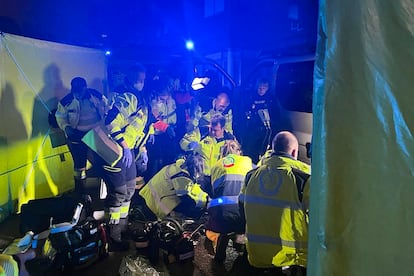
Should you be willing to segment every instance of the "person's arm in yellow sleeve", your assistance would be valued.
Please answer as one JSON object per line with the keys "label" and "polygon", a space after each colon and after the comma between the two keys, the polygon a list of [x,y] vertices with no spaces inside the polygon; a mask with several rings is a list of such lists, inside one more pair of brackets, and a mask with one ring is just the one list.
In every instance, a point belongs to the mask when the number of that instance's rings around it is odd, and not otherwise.
{"label": "person's arm in yellow sleeve", "polygon": [[195,183],[194,183],[187,185],[187,193],[189,197],[195,201],[196,205],[196,207],[203,208],[204,208],[207,206],[209,199],[209,197],[207,193],[202,190],[200,185]]}
{"label": "person's arm in yellow sleeve", "polygon": [[187,195],[188,196],[193,200],[195,201],[196,205],[196,207],[203,208],[207,206],[208,200],[208,194],[206,193],[202,190],[200,185],[193,182],[190,178],[181,176],[176,178],[172,179],[172,184],[174,189],[177,196],[183,196]]}
{"label": "person's arm in yellow sleeve", "polygon": [[193,146],[194,143],[200,143],[201,137],[200,131],[197,127],[195,130],[184,135],[184,136],[180,141],[180,146],[183,151],[186,151],[195,150],[195,148],[191,148],[190,145]]}

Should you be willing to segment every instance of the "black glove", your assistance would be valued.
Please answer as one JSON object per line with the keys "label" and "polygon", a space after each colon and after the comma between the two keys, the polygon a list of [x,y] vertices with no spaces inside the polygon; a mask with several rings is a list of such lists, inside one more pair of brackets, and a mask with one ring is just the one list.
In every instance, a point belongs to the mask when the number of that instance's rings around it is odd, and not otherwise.
{"label": "black glove", "polygon": [[65,129],[65,133],[66,135],[70,140],[79,141],[81,140],[84,134],[84,132],[80,131],[69,126],[68,125]]}

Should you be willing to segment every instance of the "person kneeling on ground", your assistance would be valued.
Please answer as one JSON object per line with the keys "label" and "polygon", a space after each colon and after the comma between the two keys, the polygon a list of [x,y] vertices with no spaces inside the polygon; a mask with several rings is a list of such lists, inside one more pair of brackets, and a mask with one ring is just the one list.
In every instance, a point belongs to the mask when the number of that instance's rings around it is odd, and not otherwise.
{"label": "person kneeling on ground", "polygon": [[288,270],[291,275],[305,275],[307,262],[308,224],[309,220],[308,215],[310,180],[310,167],[297,159],[299,146],[297,138],[291,133],[287,131],[281,131],[274,137],[272,144],[272,154],[266,159],[261,161],[261,165],[246,176],[246,185],[242,189],[239,199],[243,204],[246,222],[246,235],[247,239],[246,246],[249,264],[255,268],[264,269],[275,269],[278,275],[282,275],[282,270]]}
{"label": "person kneeling on ground", "polygon": [[209,217],[206,227],[207,228],[206,235],[208,239],[212,241],[215,254],[214,260],[218,262],[224,261],[226,254],[226,248],[231,234],[236,234],[231,236],[236,245],[244,245],[244,233],[245,229],[244,218],[242,218],[239,211],[238,198],[247,173],[253,169],[252,158],[242,155],[241,147],[238,142],[229,140],[225,144],[221,153],[221,159],[211,168],[211,176],[213,188],[213,192],[212,199],[207,206]]}
{"label": "person kneeling on ground", "polygon": [[193,217],[199,216],[206,206],[208,201],[208,196],[197,183],[197,179],[202,175],[203,169],[203,162],[202,157],[198,154],[192,154],[183,159],[179,159],[174,163],[164,167],[140,190],[139,194],[142,198],[144,202],[141,203],[142,210],[148,220],[162,219],[169,215],[174,211],[181,213],[186,216]]}

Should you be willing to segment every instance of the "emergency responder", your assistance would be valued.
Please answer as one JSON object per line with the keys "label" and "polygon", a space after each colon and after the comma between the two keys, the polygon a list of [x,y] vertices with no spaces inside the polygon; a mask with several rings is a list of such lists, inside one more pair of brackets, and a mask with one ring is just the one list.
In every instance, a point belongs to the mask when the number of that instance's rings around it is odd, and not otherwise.
{"label": "emergency responder", "polygon": [[73,159],[74,167],[74,171],[75,193],[80,199],[85,192],[86,170],[88,152],[88,147],[81,141],[85,134],[103,121],[106,112],[107,100],[103,95],[94,89],[88,89],[86,80],[81,77],[76,77],[71,80],[71,91],[59,101],[56,113],[56,121],[60,128],[64,131],[67,138],[67,143]]}
{"label": "emergency responder", "polygon": [[145,142],[151,132],[153,133],[152,125],[148,125],[148,107],[144,98],[141,94],[144,84],[145,78],[145,71],[143,67],[138,64],[130,68],[125,79],[126,90],[122,93],[117,93],[114,99],[114,102],[105,119],[105,124],[111,136],[122,148],[122,156],[120,160],[114,164],[102,164],[104,171],[103,178],[107,186],[108,192],[105,203],[105,214],[107,218],[109,227],[109,251],[122,251],[128,249],[128,243],[121,240],[121,232],[127,227],[129,209],[132,197],[135,191],[137,169],[134,162],[136,154],[143,162],[148,162],[145,146]]}
{"label": "emergency responder", "polygon": [[307,260],[308,220],[307,213],[309,201],[310,167],[297,159],[299,146],[297,138],[291,133],[287,131],[282,131],[275,136],[272,142],[273,154],[256,169],[250,172],[246,177],[246,185],[242,190],[240,199],[243,203],[246,222],[246,229],[248,260],[253,267],[266,269],[272,268],[282,275],[282,268],[289,267],[291,275],[304,275],[306,271]]}
{"label": "emergency responder", "polygon": [[195,113],[193,121],[194,128],[200,125],[206,125],[210,124],[212,117],[217,114],[222,114],[225,118],[225,124],[224,126],[226,131],[233,134],[233,117],[232,110],[230,107],[230,100],[229,95],[225,92],[221,92],[214,98],[212,104],[212,108],[208,112],[204,112],[201,108],[200,105],[196,106],[194,113]]}
{"label": "emergency responder", "polygon": [[263,155],[270,145],[272,129],[271,122],[275,118],[273,118],[275,106],[277,103],[273,98],[269,90],[270,86],[270,81],[264,78],[259,79],[256,87],[256,91],[248,101],[248,103],[245,109],[246,115],[246,125],[245,132],[243,136],[244,148],[245,153],[252,158],[253,162],[257,163],[260,155]]}
{"label": "emergency responder", "polygon": [[[147,177],[151,178],[154,175],[163,167],[174,162],[178,154],[178,141],[176,140],[175,129],[177,121],[176,108],[175,100],[171,97],[172,81],[170,77],[162,75],[157,80],[153,81],[152,86],[154,90],[155,97],[151,102],[151,108],[152,114],[155,118],[156,122],[154,123],[155,135],[154,144],[148,148],[150,159]],[[168,151],[164,150],[168,147]]]}
{"label": "emergency responder", "polygon": [[212,198],[207,207],[209,216],[206,226],[206,237],[212,241],[215,254],[214,260],[220,262],[224,261],[226,254],[226,249],[231,233],[234,245],[244,245],[244,233],[245,229],[244,218],[241,218],[239,211],[238,198],[246,176],[247,172],[253,169],[253,164],[251,158],[242,155],[241,146],[237,141],[230,140],[226,142],[222,149],[221,158],[211,169],[211,179],[213,187],[213,193]]}
{"label": "emergency responder", "polygon": [[180,142],[181,149],[185,151],[194,151],[200,153],[203,158],[204,164],[204,180],[200,183],[205,191],[211,194],[212,190],[210,176],[211,172],[210,171],[212,166],[219,160],[221,147],[224,145],[227,140],[236,140],[233,135],[225,130],[224,126],[226,121],[224,116],[220,114],[216,114],[212,116],[210,124],[205,127],[201,126],[198,127],[193,131],[184,135]]}
{"label": "emergency responder", "polygon": [[191,154],[184,159],[178,159],[175,163],[168,165],[163,168],[140,190],[139,194],[144,200],[143,212],[148,220],[162,219],[167,216],[173,211],[192,217],[196,214],[201,215],[198,211],[202,210],[206,207],[208,200],[208,195],[201,188],[197,181],[201,175],[203,170],[203,162],[202,157],[198,154]]}

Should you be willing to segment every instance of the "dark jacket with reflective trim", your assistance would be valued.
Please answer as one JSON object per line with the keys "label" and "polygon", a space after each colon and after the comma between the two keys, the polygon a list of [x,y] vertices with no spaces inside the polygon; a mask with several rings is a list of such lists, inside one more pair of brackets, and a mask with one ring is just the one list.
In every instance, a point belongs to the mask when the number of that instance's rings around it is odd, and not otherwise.
{"label": "dark jacket with reflective trim", "polygon": [[231,154],[219,160],[211,170],[211,180],[213,187],[213,195],[207,207],[209,215],[209,219],[206,226],[210,230],[220,233],[229,233],[233,232],[240,233],[244,233],[244,219],[241,218],[238,206],[238,198],[247,172],[253,169],[252,161],[249,157]]}
{"label": "dark jacket with reflective trim", "polygon": [[307,217],[307,211],[309,199],[309,178],[310,168],[306,172],[295,169],[299,167],[305,167],[302,162],[285,156],[273,155],[249,175],[243,196],[246,222],[247,250],[250,264],[256,267],[269,267],[276,266],[280,267],[294,265],[306,266],[307,258],[308,224]]}
{"label": "dark jacket with reflective trim", "polygon": [[[81,105],[80,100],[76,98],[72,92],[61,99],[58,103],[56,114],[55,113],[57,123],[62,130],[65,130],[66,127],[69,126],[75,129],[77,128],[79,122],[81,111]],[[99,117],[103,119],[106,111],[107,111],[107,99],[102,94],[97,91],[93,89],[87,89],[84,98],[88,99],[96,109]]]}

